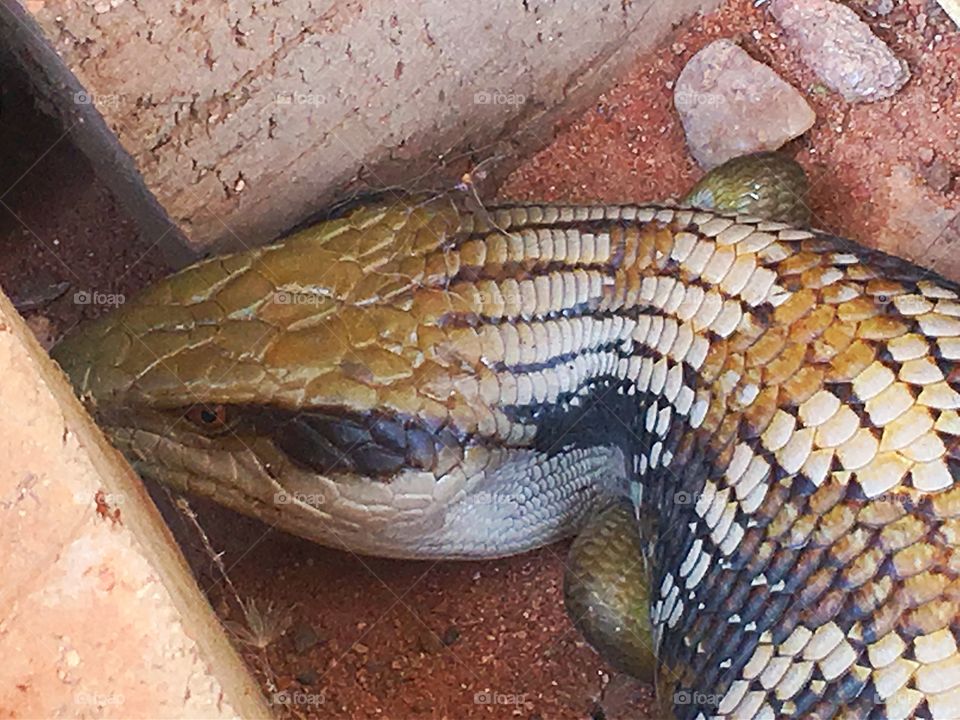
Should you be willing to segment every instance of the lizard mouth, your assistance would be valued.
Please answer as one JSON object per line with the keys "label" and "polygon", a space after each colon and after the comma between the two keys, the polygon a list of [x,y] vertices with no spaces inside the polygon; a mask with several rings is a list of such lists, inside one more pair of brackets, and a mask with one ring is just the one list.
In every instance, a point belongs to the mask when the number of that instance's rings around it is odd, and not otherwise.
{"label": "lizard mouth", "polygon": [[[273,526],[324,545],[366,555],[411,559],[473,559],[511,555],[562,539],[575,530],[602,491],[625,465],[620,448],[573,449],[547,457],[534,449],[491,448],[478,443],[462,447],[463,458],[443,473],[406,467],[383,477],[352,472],[320,472],[297,463],[269,437],[231,432],[212,437],[191,430],[170,430],[164,413],[140,414],[137,427],[108,425],[103,428],[141,476],[185,493],[204,497]],[[542,470],[550,464],[557,466],[554,474]]]}

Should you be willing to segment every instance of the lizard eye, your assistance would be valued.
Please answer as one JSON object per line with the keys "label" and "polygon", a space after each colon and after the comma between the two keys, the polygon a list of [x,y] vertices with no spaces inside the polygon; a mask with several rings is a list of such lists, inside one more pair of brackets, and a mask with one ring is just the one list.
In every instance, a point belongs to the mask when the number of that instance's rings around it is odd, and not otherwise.
{"label": "lizard eye", "polygon": [[223,429],[227,426],[228,417],[226,405],[194,405],[186,412],[185,417],[192,423],[203,430],[210,431],[215,431]]}

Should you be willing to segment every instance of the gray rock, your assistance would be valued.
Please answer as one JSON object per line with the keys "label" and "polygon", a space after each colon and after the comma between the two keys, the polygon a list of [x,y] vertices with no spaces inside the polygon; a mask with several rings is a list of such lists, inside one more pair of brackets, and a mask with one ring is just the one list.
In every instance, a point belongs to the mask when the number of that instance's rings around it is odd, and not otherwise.
{"label": "gray rock", "polygon": [[889,14],[894,10],[895,6],[894,0],[869,0],[863,6],[865,10],[874,16],[885,16]]}
{"label": "gray rock", "polygon": [[293,643],[297,653],[302,654],[309,650],[320,642],[320,638],[313,627],[307,623],[303,622],[298,622],[292,629],[292,635]]}
{"label": "gray rock", "polygon": [[956,170],[950,164],[941,158],[935,158],[929,164],[921,166],[920,173],[927,185],[937,192],[946,193],[950,188],[954,181],[954,177],[960,174],[960,170]]}
{"label": "gray rock", "polygon": [[889,97],[899,90],[910,77],[908,66],[890,50],[851,9],[830,0],[773,0],[769,8],[788,36],[796,42],[805,63],[819,76],[823,83],[851,102],[873,101]]}
{"label": "gray rock", "polygon": [[302,685],[312,685],[316,683],[318,679],[318,675],[316,671],[311,669],[300,671],[296,676],[296,680]]}
{"label": "gray rock", "polygon": [[814,124],[815,114],[800,93],[782,79],[770,68],[754,60],[735,44],[727,40],[719,40],[710,44],[691,58],[678,77],[674,93],[674,102],[680,116],[692,155],[703,168],[710,169],[731,158],[758,151],[778,149],[786,142],[800,135]]}
{"label": "gray rock", "polygon": [[429,654],[440,652],[444,648],[444,644],[441,638],[430,629],[424,628],[419,634],[417,639],[420,651]]}
{"label": "gray rock", "polygon": [[446,646],[450,646],[456,643],[461,638],[461,632],[456,626],[450,625],[444,632],[441,638],[441,642]]}

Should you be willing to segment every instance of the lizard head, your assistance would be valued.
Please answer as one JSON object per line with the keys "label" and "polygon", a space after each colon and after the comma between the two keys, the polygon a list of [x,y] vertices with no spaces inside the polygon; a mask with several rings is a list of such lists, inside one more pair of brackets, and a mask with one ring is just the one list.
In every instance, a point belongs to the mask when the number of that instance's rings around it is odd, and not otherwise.
{"label": "lizard head", "polygon": [[[443,199],[418,206],[371,207],[300,232],[275,245],[202,261],[153,285],[132,302],[67,336],[53,352],[100,426],[141,475],[218,502],[319,542],[372,554],[410,556],[492,554],[512,552],[546,540],[513,517],[524,510],[510,492],[529,493],[522,468],[544,460],[524,443],[531,427],[509,422],[478,378],[494,376],[472,323],[482,302],[473,283],[457,281],[461,266],[472,262],[469,249],[450,250],[465,216]],[[513,447],[482,440],[493,436],[509,439]]]}
{"label": "lizard head", "polygon": [[69,334],[53,352],[97,422],[142,475],[220,502],[334,544],[364,545],[354,536],[425,514],[435,500],[456,492],[465,475],[449,471],[463,460],[460,443],[442,411],[445,398],[430,397],[429,378],[441,367],[430,359],[440,313],[428,292],[414,308],[409,290],[449,274],[441,248],[459,222],[456,212],[449,206],[369,208],[296,234],[280,244],[203,261],[157,283],[117,311]]}

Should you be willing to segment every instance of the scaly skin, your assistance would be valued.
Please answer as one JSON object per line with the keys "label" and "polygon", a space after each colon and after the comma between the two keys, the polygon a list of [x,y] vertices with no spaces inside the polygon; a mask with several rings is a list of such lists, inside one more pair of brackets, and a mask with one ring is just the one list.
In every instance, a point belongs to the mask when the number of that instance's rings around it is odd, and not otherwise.
{"label": "scaly skin", "polygon": [[[915,266],[838,238],[771,222],[654,206],[517,206],[474,215],[438,199],[425,204],[366,209],[300,233],[280,245],[202,263],[156,285],[135,302],[63,342],[54,352],[105,429],[141,471],[319,541],[397,557],[478,557],[516,552],[573,533],[594,509],[628,497],[644,519],[639,549],[650,562],[650,602],[658,685],[677,717],[952,717],[960,699],[960,658],[958,654],[960,499],[955,462],[960,424],[960,304],[957,286]],[[574,545],[597,548],[595,533]],[[612,527],[630,526],[621,510]]]}
{"label": "scaly skin", "polygon": [[706,174],[683,199],[683,203],[697,208],[727,213],[747,213],[755,216],[779,221],[801,227],[808,226],[810,219],[810,210],[805,201],[809,188],[805,173],[800,165],[775,152],[760,152],[732,159]]}
{"label": "scaly skin", "polygon": [[613,667],[648,682],[655,680],[655,658],[649,613],[650,583],[633,504],[628,498],[620,497],[598,508],[573,541],[565,569],[565,606],[571,618],[588,641]]}

